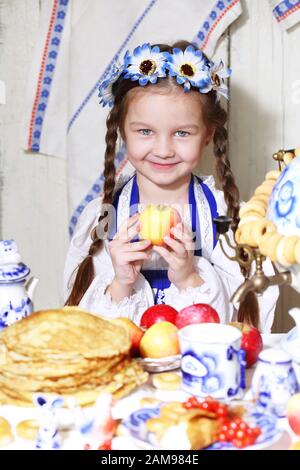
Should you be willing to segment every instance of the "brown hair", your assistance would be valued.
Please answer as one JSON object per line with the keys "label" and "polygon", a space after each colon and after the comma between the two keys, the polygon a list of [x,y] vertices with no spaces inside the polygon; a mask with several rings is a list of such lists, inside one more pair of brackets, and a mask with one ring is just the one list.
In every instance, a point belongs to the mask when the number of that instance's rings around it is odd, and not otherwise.
{"label": "brown hair", "polygon": [[[214,90],[207,93],[199,93],[198,89],[191,86],[191,89],[197,91],[197,96],[201,99],[203,120],[208,129],[214,130],[213,141],[216,160],[216,172],[222,188],[227,206],[227,215],[232,218],[232,228],[235,233],[239,220],[239,194],[227,155],[227,132],[225,125],[227,118],[227,112],[222,108]],[[106,150],[104,160],[104,185],[102,203],[112,204],[115,186],[115,175],[116,171],[114,161],[118,136],[118,130],[124,141],[124,123],[129,103],[134,93],[141,89],[137,81],[125,80],[122,76],[113,84],[114,105],[109,114],[106,122],[107,130],[105,139],[106,143]],[[91,234],[92,242],[87,256],[79,266],[71,292],[65,305],[78,305],[84,294],[94,278],[93,256],[102,249],[103,240],[95,237],[95,231]],[[258,321],[258,306],[255,294],[251,291],[247,296],[245,301],[241,302],[238,314],[238,320],[250,322],[257,327]],[[159,78],[154,90],[174,88],[178,86],[175,79],[170,75],[165,78]],[[184,50],[189,45],[197,46],[186,41],[179,41],[171,46],[159,44],[160,50],[171,52],[174,47]],[[99,216],[99,224],[107,216],[105,212]],[[243,272],[245,277],[250,273]],[[154,85],[147,84],[144,88]]]}

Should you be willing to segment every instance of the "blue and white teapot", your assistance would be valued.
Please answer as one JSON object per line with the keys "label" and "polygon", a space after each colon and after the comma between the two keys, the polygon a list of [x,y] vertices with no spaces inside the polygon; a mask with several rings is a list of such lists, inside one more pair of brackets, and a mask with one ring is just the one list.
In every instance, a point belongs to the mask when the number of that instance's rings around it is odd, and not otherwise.
{"label": "blue and white teapot", "polygon": [[29,268],[21,262],[21,258],[16,244],[14,240],[0,240],[0,331],[15,322],[27,316],[33,311],[32,296],[37,283],[39,279],[32,277],[26,281],[26,279],[30,272]]}

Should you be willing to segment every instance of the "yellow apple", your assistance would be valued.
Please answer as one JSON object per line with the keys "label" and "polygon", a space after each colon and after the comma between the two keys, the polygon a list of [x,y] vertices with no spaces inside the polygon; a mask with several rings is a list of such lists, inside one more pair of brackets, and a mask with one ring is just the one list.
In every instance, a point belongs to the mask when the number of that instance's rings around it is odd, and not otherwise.
{"label": "yellow apple", "polygon": [[129,335],[131,342],[130,354],[131,356],[135,356],[139,355],[139,348],[141,340],[145,332],[141,329],[133,322],[129,319],[125,317],[119,317],[114,319],[113,318],[112,322],[119,326],[125,328]]}
{"label": "yellow apple", "polygon": [[165,357],[179,354],[179,347],[178,334],[177,336],[178,328],[172,323],[163,321],[158,323],[153,324],[144,334],[140,343],[140,352],[142,357],[161,358]]}
{"label": "yellow apple", "polygon": [[149,204],[141,213],[139,219],[141,223],[140,237],[143,239],[151,240],[152,244],[160,246],[164,245],[163,236],[169,236],[173,238],[175,237],[170,232],[171,228],[177,225],[181,220],[179,215],[177,211],[173,208],[169,206],[163,204],[159,205]]}

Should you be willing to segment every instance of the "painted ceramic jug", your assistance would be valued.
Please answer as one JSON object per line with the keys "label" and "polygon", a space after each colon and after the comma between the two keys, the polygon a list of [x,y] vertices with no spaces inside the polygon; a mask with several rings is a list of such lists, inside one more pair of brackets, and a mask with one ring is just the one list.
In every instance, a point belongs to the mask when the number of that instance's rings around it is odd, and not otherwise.
{"label": "painted ceramic jug", "polygon": [[26,281],[26,279],[30,272],[29,268],[21,262],[21,258],[16,244],[14,240],[0,240],[0,331],[15,322],[27,316],[33,311],[32,296],[38,280],[37,278],[33,277]]}

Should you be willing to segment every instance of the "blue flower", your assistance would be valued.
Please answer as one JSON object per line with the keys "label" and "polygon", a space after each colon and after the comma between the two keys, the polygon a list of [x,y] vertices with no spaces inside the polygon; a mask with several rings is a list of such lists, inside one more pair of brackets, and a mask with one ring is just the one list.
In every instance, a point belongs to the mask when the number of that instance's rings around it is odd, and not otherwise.
{"label": "blue flower", "polygon": [[101,189],[99,185],[98,184],[94,184],[93,187],[93,191],[98,192],[96,193],[100,192]]}
{"label": "blue flower", "polygon": [[45,77],[43,81],[44,83],[50,85],[52,81],[53,80],[49,77]]}
{"label": "blue flower", "polygon": [[51,44],[55,45],[59,45],[60,41],[57,37],[54,37],[51,42]]}
{"label": "blue flower", "polygon": [[59,24],[55,26],[54,30],[57,32],[61,32],[63,30],[63,26]]}
{"label": "blue flower", "polygon": [[49,53],[49,57],[55,59],[57,55],[57,52],[56,51],[52,51]]}
{"label": "blue flower", "polygon": [[44,111],[46,108],[46,104],[45,103],[41,103],[40,105],[39,103],[38,110],[40,111]]}
{"label": "blue flower", "polygon": [[160,52],[158,45],[151,48],[150,43],[146,43],[135,48],[131,56],[127,50],[124,58],[125,66],[125,73],[124,78],[134,81],[139,80],[139,85],[144,86],[149,82],[155,84],[158,78],[165,77],[166,75],[165,71],[166,59],[165,53]]}
{"label": "blue flower", "polygon": [[[137,81],[140,86],[144,86],[149,83],[153,84],[157,83],[158,78],[166,77],[167,73],[171,76],[176,77],[177,83],[184,86],[184,92],[190,91],[191,86],[199,89],[200,93],[207,93],[212,90],[216,90],[218,99],[221,94],[228,99],[228,90],[224,80],[231,75],[231,69],[225,69],[222,60],[217,64],[207,61],[200,49],[196,49],[191,45],[187,47],[184,51],[178,48],[174,48],[172,53],[166,52],[161,52],[158,46],[151,46],[148,42],[135,48],[132,54],[126,52],[121,63],[115,63],[110,69],[99,86],[100,105],[112,107],[114,102],[113,85],[121,75],[125,79],[129,79],[133,81]],[[202,41],[205,36],[205,32],[199,31],[198,36]]]}
{"label": "blue flower", "polygon": [[66,12],[60,11],[57,13],[57,18],[62,19],[64,19],[66,14],[64,13]]}
{"label": "blue flower", "polygon": [[46,66],[46,70],[50,72],[52,72],[54,69],[54,65],[53,64],[49,64]]}
{"label": "blue flower", "polygon": [[105,80],[100,84],[99,89],[98,97],[100,97],[100,103],[104,108],[107,104],[110,108],[113,106],[114,98],[112,90],[113,85],[118,79],[124,70],[124,66],[117,61],[112,67],[106,76]]}
{"label": "blue flower", "polygon": [[39,117],[35,119],[35,124],[37,125],[41,125],[43,121],[42,117]]}
{"label": "blue flower", "polygon": [[211,82],[210,83],[205,91],[202,90],[202,92],[209,92],[212,88],[216,91],[218,99],[222,94],[227,100],[229,99],[228,92],[228,88],[225,82],[225,78],[229,78],[232,72],[231,69],[225,69],[222,60],[218,63],[210,62],[209,70]]}
{"label": "blue flower", "polygon": [[41,96],[47,98],[49,96],[49,92],[48,91],[44,89],[45,90],[42,90]]}
{"label": "blue flower", "polygon": [[195,50],[193,46],[188,46],[184,52],[178,48],[173,48],[173,53],[168,55],[167,67],[171,76],[176,76],[177,83],[184,85],[184,91],[186,92],[190,90],[190,85],[199,88],[199,92],[210,83],[210,77],[208,68],[201,50]]}

